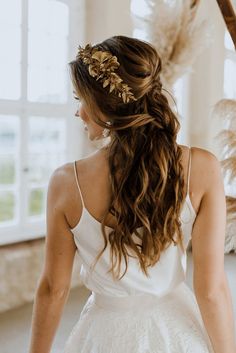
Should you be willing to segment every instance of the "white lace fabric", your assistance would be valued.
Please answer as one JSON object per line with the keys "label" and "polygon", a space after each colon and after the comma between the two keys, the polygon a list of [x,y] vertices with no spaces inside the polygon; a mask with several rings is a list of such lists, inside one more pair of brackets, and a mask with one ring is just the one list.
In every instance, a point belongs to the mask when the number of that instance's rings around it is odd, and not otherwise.
{"label": "white lace fabric", "polygon": [[184,282],[163,298],[156,298],[156,303],[152,300],[150,307],[142,306],[142,296],[140,296],[139,303],[135,311],[133,307],[127,310],[120,310],[122,297],[117,308],[113,300],[114,308],[98,305],[93,294],[89,297],[80,315],[78,322],[74,327],[66,343],[63,353],[214,353],[208,336],[204,327],[198,306],[193,293]]}

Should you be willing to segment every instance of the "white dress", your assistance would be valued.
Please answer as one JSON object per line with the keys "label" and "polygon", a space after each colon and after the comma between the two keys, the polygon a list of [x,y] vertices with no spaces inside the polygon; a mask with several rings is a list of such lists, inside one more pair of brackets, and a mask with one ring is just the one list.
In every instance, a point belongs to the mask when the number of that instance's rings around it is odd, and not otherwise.
{"label": "white dress", "polygon": [[[181,213],[181,221],[184,238],[185,252],[183,253],[180,247],[172,245],[161,254],[161,258],[152,268],[148,268],[150,277],[146,277],[139,268],[137,259],[130,257],[127,271],[124,277],[119,281],[113,281],[111,273],[106,273],[110,267],[109,244],[92,272],[90,268],[98,252],[104,245],[100,223],[89,213],[84,204],[75,167],[75,175],[83,206],[82,216],[78,224],[72,229],[79,256],[82,264],[80,274],[83,283],[92,292],[83,308],[78,321],[67,339],[63,353],[214,353],[210,340],[204,325],[194,293],[186,284],[186,251],[191,235],[192,228],[196,215],[189,196],[189,181],[191,158],[190,154],[188,173],[188,180],[187,195]],[[140,239],[134,235],[138,243]],[[121,267],[122,273],[125,267]]]}

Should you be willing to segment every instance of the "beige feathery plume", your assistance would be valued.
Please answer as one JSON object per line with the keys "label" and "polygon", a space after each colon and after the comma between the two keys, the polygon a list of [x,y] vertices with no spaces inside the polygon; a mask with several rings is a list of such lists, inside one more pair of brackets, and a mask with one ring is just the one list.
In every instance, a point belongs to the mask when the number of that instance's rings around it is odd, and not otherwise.
{"label": "beige feathery plume", "polygon": [[171,90],[173,85],[182,75],[191,70],[191,66],[203,49],[212,42],[213,34],[213,23],[209,23],[209,19],[202,19],[199,22],[196,16],[200,0],[160,0],[156,1],[150,0],[145,0],[149,10],[147,15],[143,17],[139,17],[133,14],[133,20],[135,27],[140,28],[146,33],[146,39],[155,46],[162,60],[162,68],[161,79],[164,87]]}

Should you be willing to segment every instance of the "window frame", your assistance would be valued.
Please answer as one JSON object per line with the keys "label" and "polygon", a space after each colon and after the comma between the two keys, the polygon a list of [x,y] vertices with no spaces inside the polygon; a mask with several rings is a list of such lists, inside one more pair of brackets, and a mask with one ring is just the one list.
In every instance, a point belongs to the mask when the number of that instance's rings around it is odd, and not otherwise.
{"label": "window frame", "polygon": [[[27,214],[29,185],[27,181],[27,166],[28,153],[27,149],[28,141],[28,120],[30,116],[42,116],[50,118],[60,117],[66,121],[66,159],[65,163],[81,157],[83,153],[83,141],[82,126],[73,118],[75,109],[75,102],[73,99],[73,89],[69,77],[69,66],[67,76],[66,87],[68,100],[64,103],[46,103],[32,102],[27,100],[27,84],[28,20],[28,0],[21,0],[22,11],[21,38],[21,96],[18,100],[4,99],[0,99],[0,106],[1,114],[6,116],[13,115],[18,116],[20,121],[19,132],[19,150],[16,151],[19,157],[19,170],[16,170],[15,184],[2,184],[0,190],[8,189],[8,187],[16,188],[16,203],[19,202],[18,207],[18,214],[16,213],[16,223],[8,222],[2,224],[0,228],[0,246],[23,241],[45,237],[46,231],[46,211],[42,216],[29,219]],[[85,16],[85,0],[76,1],[56,0],[68,6],[69,27],[68,32],[68,62],[74,58],[79,42],[84,42],[85,28],[84,20]],[[45,195],[47,192],[47,184],[45,187]],[[4,151],[2,155],[7,154]]]}

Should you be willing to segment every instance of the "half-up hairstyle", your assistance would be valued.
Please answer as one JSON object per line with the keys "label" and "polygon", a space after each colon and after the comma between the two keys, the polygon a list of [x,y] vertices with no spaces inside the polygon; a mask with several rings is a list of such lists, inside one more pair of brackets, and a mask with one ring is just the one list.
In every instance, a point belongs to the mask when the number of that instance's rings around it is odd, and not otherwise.
{"label": "half-up hairstyle", "polygon": [[[74,87],[78,96],[83,98],[92,113],[92,117],[96,123],[105,128],[110,129],[109,155],[108,159],[112,194],[110,204],[101,223],[102,232],[104,240],[104,246],[96,258],[94,266],[110,242],[110,251],[111,267],[108,272],[112,272],[113,278],[120,279],[125,275],[128,265],[128,257],[132,256],[128,251],[132,251],[133,255],[138,258],[141,269],[145,275],[149,276],[148,267],[153,266],[160,258],[161,252],[173,243],[180,246],[184,252],[183,237],[180,219],[181,211],[184,199],[184,175],[181,160],[182,152],[176,141],[180,125],[178,119],[172,110],[164,93],[160,79],[161,61],[155,48],[147,42],[124,36],[114,36],[94,46],[100,50],[107,51],[116,56],[120,65],[116,73],[128,84],[137,100],[125,104],[118,96],[106,89],[89,74],[87,66],[79,58],[69,63]],[[109,213],[115,216],[116,222],[115,228],[106,233],[105,225]],[[120,278],[122,256],[125,262],[125,271]],[[99,117],[98,111],[112,123],[109,125]],[[134,240],[134,233],[142,243],[137,244]]]}

